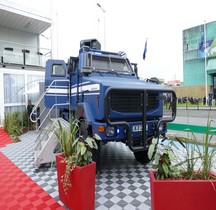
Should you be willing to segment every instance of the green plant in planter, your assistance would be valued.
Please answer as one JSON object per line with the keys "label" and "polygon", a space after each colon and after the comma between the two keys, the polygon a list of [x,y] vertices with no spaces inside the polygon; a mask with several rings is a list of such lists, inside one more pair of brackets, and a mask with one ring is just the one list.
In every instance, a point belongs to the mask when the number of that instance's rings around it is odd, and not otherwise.
{"label": "green plant in planter", "polygon": [[101,139],[96,133],[92,138],[88,136],[85,139],[83,136],[79,135],[79,128],[80,130],[79,124],[80,124],[78,120],[70,120],[69,126],[65,128],[64,129],[59,120],[58,122],[59,130],[54,132],[61,146],[64,157],[64,161],[66,164],[66,170],[64,175],[61,180],[63,183],[65,194],[67,191],[68,187],[72,187],[69,178],[70,172],[77,166],[83,166],[87,165],[92,162],[92,154],[91,150],[95,149],[99,149],[97,145],[96,140],[101,140]]}
{"label": "green plant in planter", "polygon": [[[168,139],[165,138],[159,142],[159,138],[153,138],[152,143],[149,147],[148,153],[148,157],[152,160],[152,166],[156,171],[156,179],[200,179],[205,180],[212,179],[216,179],[212,174],[211,171],[213,165],[213,161],[216,154],[216,147],[209,147],[213,137],[213,134],[210,135],[211,132],[216,134],[216,130],[210,130],[212,120],[208,120],[207,125],[206,132],[201,142],[197,139],[194,133],[189,130],[185,130],[191,132],[193,139],[190,143],[184,142],[184,138],[180,137],[176,137],[172,140],[167,140],[170,141],[166,144],[163,142]],[[184,160],[180,160],[178,156],[175,152],[175,149],[180,150],[176,145],[176,140],[185,150],[186,155]],[[194,168],[198,165],[198,169]]]}
{"label": "green plant in planter", "polygon": [[[215,134],[216,134],[216,129],[214,130],[210,130],[211,126],[211,123],[215,121],[212,120],[208,120],[206,131],[206,134],[203,138],[201,146],[201,152],[199,149],[198,151],[200,155],[201,163],[200,169],[198,170],[202,170],[202,176],[204,180],[207,180],[211,178],[212,177],[211,172],[211,170],[213,166],[213,160],[216,154],[216,148],[214,147],[210,147],[210,144],[212,140],[213,136],[213,134],[210,135],[210,131],[211,132]],[[197,143],[197,139],[195,137],[195,139]],[[193,136],[195,136],[194,133]]]}
{"label": "green plant in planter", "polygon": [[20,114],[17,110],[16,112],[10,113],[5,114],[5,118],[4,127],[6,131],[11,137],[14,141],[14,142],[18,141],[18,136],[22,134],[22,129],[20,117]]}
{"label": "green plant in planter", "polygon": [[174,147],[177,148],[177,147],[174,142],[175,141],[169,141],[169,143],[168,144],[164,144],[164,141],[168,139],[166,138],[165,138],[159,142],[159,138],[153,138],[152,141],[151,145],[149,146],[148,155],[149,159],[152,160],[152,165],[153,169],[156,169],[156,178],[159,179],[166,179],[172,177],[177,176],[180,174],[180,170],[179,169],[174,163],[176,160],[176,155],[173,149]]}
{"label": "green plant in planter", "polygon": [[[182,172],[185,171],[184,176],[186,176],[188,180],[189,179],[193,179],[194,171],[195,171],[195,167],[199,159],[202,155],[201,151],[195,136],[193,132],[194,139],[192,139],[190,143],[186,142],[184,142],[186,152],[185,159],[184,161],[179,163],[180,167],[181,165],[181,170]],[[183,139],[181,138],[176,137],[175,139],[182,143]]]}

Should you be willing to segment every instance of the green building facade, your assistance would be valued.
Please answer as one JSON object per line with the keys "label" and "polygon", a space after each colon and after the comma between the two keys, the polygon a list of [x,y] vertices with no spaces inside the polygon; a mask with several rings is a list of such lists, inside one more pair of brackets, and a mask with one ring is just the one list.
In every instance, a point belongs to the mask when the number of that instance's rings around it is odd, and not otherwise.
{"label": "green building facade", "polygon": [[215,98],[216,96],[216,21],[212,22],[205,24],[190,28],[183,31],[183,68],[184,82],[184,86],[189,87],[186,89],[191,91],[188,94],[192,95],[196,93],[196,97],[201,97],[205,96],[206,92],[206,86],[207,88],[208,94],[211,92]]}

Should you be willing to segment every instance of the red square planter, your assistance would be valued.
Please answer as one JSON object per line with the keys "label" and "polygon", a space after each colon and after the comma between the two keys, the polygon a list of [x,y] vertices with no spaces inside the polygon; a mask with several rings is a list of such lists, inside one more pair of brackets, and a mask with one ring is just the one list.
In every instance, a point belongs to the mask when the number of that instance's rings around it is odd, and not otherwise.
{"label": "red square planter", "polygon": [[154,175],[154,171],[150,171],[150,178],[151,200],[152,210],[216,210],[216,180],[157,180]]}
{"label": "red square planter", "polygon": [[95,208],[95,187],[96,167],[96,163],[94,162],[88,165],[82,167],[76,166],[74,170],[71,172],[70,179],[72,185],[73,186],[68,188],[67,194],[65,194],[63,187],[63,183],[60,181],[62,176],[65,174],[66,163],[62,162],[63,158],[62,154],[58,154],[57,153],[56,158],[57,175],[58,179],[59,198],[65,205],[65,206],[71,210],[94,210]]}

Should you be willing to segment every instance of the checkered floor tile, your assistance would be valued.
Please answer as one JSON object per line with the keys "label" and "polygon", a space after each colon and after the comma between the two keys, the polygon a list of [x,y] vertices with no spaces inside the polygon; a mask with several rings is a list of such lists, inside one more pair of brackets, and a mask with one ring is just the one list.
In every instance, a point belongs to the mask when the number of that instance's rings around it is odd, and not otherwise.
{"label": "checkered floor tile", "polygon": [[[96,189],[95,210],[121,210],[119,209],[128,210],[151,210],[150,195],[149,170],[149,164],[145,165],[138,162],[135,159],[132,152],[128,148],[128,147],[121,143],[109,143],[102,146],[101,155],[101,162],[96,179]],[[31,131],[20,136],[21,142],[10,144],[0,149],[1,152],[6,156],[26,174],[46,191],[64,208],[66,208],[59,199],[58,192],[56,168],[55,163],[50,166],[50,164],[46,164],[41,167],[39,171],[35,171],[35,168],[33,164],[34,156],[34,142],[37,136],[37,132]],[[174,151],[179,155],[179,162],[185,155],[184,148],[180,147]],[[216,169],[216,159],[214,163]]]}
{"label": "checkered floor tile", "polygon": [[130,210],[137,209],[150,209],[150,198],[149,179],[148,172],[149,166],[141,164],[135,160],[133,154],[124,144],[120,143],[109,143],[102,147],[102,156],[99,173],[97,177],[96,200],[96,209],[126,209]]}
{"label": "checkered floor tile", "polygon": [[[102,157],[99,171],[96,178],[96,190],[95,209],[100,210],[112,209],[115,210],[122,209],[127,210],[146,210],[151,209],[150,198],[149,176],[148,174],[149,166],[141,164],[135,160],[132,152],[122,143],[109,143],[103,146],[102,145],[101,157]],[[53,197],[60,205],[64,207],[58,196],[57,178],[55,164],[50,167],[50,165],[44,165],[37,173],[33,164],[34,154],[34,141],[37,135],[33,130],[20,136],[21,142],[8,145],[4,148],[0,148],[0,151],[5,155],[25,173]]]}

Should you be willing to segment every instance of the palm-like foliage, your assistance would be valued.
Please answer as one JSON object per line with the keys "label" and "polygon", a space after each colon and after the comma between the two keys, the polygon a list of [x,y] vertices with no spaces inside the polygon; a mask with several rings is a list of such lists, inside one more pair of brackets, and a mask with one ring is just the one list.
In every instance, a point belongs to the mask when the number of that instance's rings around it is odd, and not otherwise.
{"label": "palm-like foliage", "polygon": [[66,164],[66,170],[64,175],[61,180],[63,183],[65,193],[67,193],[67,189],[71,186],[70,179],[69,181],[70,172],[77,166],[84,166],[92,162],[92,154],[91,150],[93,149],[97,149],[98,148],[97,144],[95,140],[101,140],[101,139],[96,133],[93,138],[89,137],[84,138],[83,136],[79,135],[79,124],[80,124],[78,120],[70,120],[69,126],[65,128],[64,129],[59,120],[58,123],[59,130],[54,132],[61,146],[63,154],[64,154],[64,161]]}
{"label": "palm-like foliage", "polygon": [[[184,130],[192,133],[193,139],[189,143],[184,141],[185,138],[177,137],[173,140],[169,140],[168,144],[163,144],[166,138],[159,142],[159,138],[153,138],[152,143],[149,147],[148,155],[150,160],[152,158],[152,166],[156,171],[156,175],[157,179],[164,179],[181,177],[181,179],[199,179],[206,180],[211,179],[212,176],[211,171],[213,166],[214,158],[216,155],[216,147],[212,147],[211,142],[214,135],[209,133],[216,133],[216,130],[210,130],[211,126],[212,120],[208,120],[205,134],[201,142],[199,139],[198,141],[194,133],[189,130]],[[180,160],[178,156],[174,151],[174,149],[179,150],[175,143],[176,140],[184,147],[186,156],[184,160]]]}

